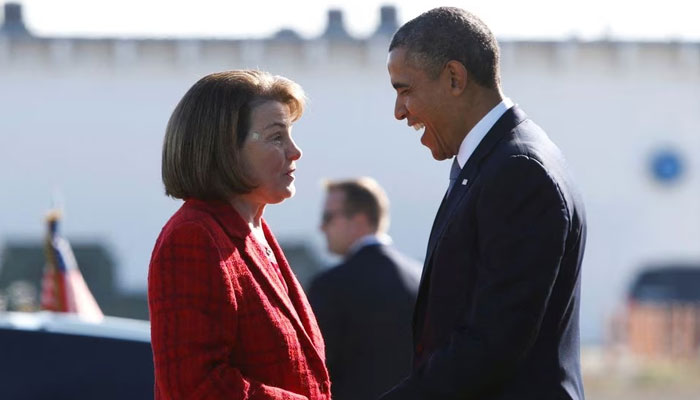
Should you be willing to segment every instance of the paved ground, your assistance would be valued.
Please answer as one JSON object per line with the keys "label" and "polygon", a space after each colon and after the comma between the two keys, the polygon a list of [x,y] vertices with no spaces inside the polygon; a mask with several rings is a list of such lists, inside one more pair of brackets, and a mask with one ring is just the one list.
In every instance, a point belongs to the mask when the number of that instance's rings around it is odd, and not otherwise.
{"label": "paved ground", "polygon": [[700,391],[693,390],[689,392],[687,390],[671,388],[667,390],[660,390],[656,389],[652,390],[636,389],[624,391],[612,390],[608,391],[586,390],[586,400],[696,400],[700,399]]}
{"label": "paved ground", "polygon": [[630,355],[619,352],[612,354],[601,349],[585,348],[582,351],[582,367],[584,374],[584,384],[587,400],[700,400],[700,358],[687,358],[681,361],[663,360],[641,360]]}

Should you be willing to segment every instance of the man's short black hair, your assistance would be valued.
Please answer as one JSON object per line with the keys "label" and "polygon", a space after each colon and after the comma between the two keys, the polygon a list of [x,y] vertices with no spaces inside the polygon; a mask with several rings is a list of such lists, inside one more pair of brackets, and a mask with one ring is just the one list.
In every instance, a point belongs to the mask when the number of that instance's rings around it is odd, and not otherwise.
{"label": "man's short black hair", "polygon": [[407,52],[407,59],[417,67],[422,69],[435,79],[448,61],[455,60],[461,62],[472,77],[479,85],[490,88],[497,88],[500,83],[499,61],[500,57],[498,43],[489,28],[475,15],[459,8],[449,7],[439,7],[428,11],[406,23],[394,34],[388,51],[403,47]]}

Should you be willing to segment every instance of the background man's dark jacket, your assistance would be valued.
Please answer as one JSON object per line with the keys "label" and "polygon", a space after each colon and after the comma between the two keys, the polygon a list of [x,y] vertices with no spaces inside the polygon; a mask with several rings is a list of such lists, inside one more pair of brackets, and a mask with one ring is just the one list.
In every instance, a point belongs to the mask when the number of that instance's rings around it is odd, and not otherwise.
{"label": "background man's dark jacket", "polygon": [[374,244],[362,247],[340,265],[325,272],[313,281],[309,293],[309,299],[322,331],[326,345],[327,364],[331,378],[331,389],[334,400],[373,400],[402,380],[411,370],[412,345],[411,336],[411,320],[419,284],[421,265],[401,254],[391,246]]}

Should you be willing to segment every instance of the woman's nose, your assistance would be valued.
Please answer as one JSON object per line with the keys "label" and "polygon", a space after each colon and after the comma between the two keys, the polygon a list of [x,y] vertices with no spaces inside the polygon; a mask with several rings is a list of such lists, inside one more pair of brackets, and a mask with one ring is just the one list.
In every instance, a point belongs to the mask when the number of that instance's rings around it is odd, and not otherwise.
{"label": "woman's nose", "polygon": [[291,145],[289,155],[290,159],[294,160],[295,161],[301,158],[303,154],[303,152],[293,140],[291,140]]}

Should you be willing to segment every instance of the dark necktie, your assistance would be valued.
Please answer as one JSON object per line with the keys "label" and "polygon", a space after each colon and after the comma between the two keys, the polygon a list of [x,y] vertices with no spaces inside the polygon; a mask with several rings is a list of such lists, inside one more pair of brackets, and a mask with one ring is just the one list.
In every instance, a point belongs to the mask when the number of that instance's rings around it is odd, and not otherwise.
{"label": "dark necktie", "polygon": [[446,196],[449,195],[449,194],[453,187],[461,171],[461,167],[460,167],[456,157],[455,155],[451,168],[449,178],[449,184]]}

